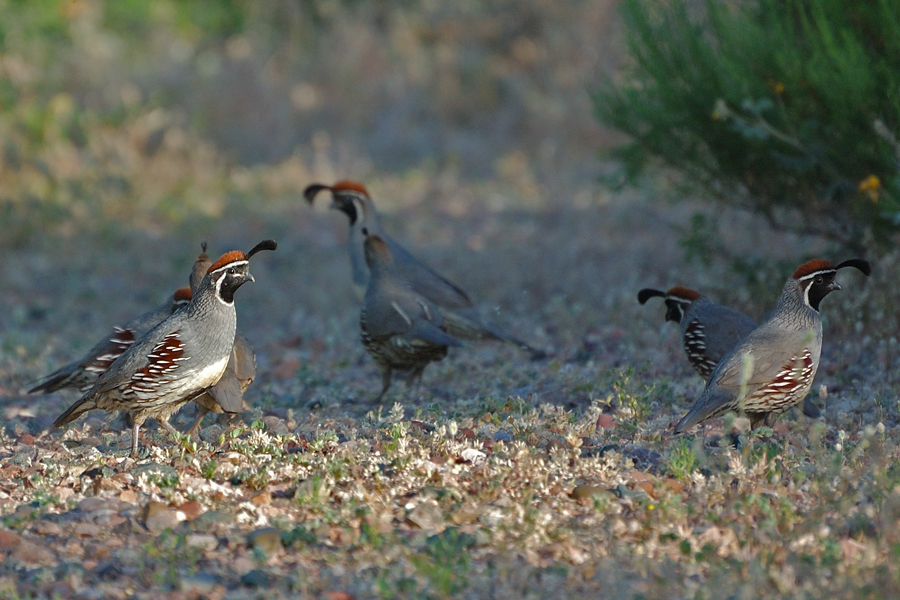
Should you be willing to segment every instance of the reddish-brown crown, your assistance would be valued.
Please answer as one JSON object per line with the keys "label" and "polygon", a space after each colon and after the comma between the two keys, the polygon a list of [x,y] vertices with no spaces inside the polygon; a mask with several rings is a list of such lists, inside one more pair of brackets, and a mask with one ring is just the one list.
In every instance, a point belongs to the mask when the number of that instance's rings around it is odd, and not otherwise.
{"label": "reddish-brown crown", "polygon": [[672,296],[692,302],[702,296],[699,292],[683,286],[675,286],[666,291],[666,296]]}
{"label": "reddish-brown crown", "polygon": [[214,263],[208,269],[207,273],[214,271],[232,262],[241,261],[246,261],[247,259],[243,252],[235,250],[224,254]]}
{"label": "reddish-brown crown", "polygon": [[792,277],[796,280],[807,276],[813,273],[820,271],[836,270],[836,267],[829,261],[822,259],[813,259],[797,267]]}
{"label": "reddish-brown crown", "polygon": [[192,300],[192,290],[188,287],[179,288],[174,294],[173,298],[175,302],[184,302]]}
{"label": "reddish-brown crown", "polygon": [[366,196],[370,196],[365,186],[360,183],[349,180],[342,180],[335,183],[331,188],[333,193],[336,193],[342,191],[352,191],[357,192]]}

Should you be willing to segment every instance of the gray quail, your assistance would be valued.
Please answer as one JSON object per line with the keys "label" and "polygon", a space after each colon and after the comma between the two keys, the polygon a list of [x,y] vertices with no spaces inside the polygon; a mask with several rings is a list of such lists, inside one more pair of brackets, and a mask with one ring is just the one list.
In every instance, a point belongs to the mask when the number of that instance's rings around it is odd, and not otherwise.
{"label": "gray quail", "polygon": [[[198,430],[205,415],[211,412],[215,414],[227,413],[232,414],[242,412],[245,408],[243,395],[256,376],[256,355],[249,341],[240,331],[236,331],[234,346],[225,371],[217,383],[204,393],[193,399],[199,407],[199,412],[194,423],[187,433],[191,436]],[[206,251],[205,243],[193,266],[190,281],[192,289],[197,289],[203,277],[209,269],[211,261]],[[246,254],[248,259],[260,249],[275,250],[276,244],[272,242],[263,248],[259,245]]]}
{"label": "gray quail", "polygon": [[833,291],[842,289],[834,279],[838,270],[845,267],[855,267],[868,276],[872,271],[866,260],[854,259],[835,265],[823,259],[815,259],[802,264],[786,282],[773,315],[734,346],[722,359],[711,374],[700,398],[675,427],[675,433],[683,433],[698,423],[731,411],[742,411],[750,418],[752,428],[764,423],[771,425],[777,415],[800,403],[808,394],[817,370],[822,348],[822,323],[818,308],[822,299]]}
{"label": "gray quail", "polygon": [[545,357],[546,353],[535,348],[482,317],[467,294],[457,286],[435,272],[417,259],[404,248],[383,232],[378,214],[369,193],[363,185],[352,181],[342,180],[331,186],[316,184],[309,185],[304,191],[304,196],[311,205],[320,191],[329,190],[332,194],[332,207],[347,215],[350,227],[348,244],[354,285],[365,290],[369,277],[364,250],[365,236],[363,229],[382,239],[393,255],[397,271],[405,277],[414,291],[433,303],[443,316],[446,330],[453,336],[464,339],[492,339],[510,342],[529,352],[535,360]]}
{"label": "gray quail", "polygon": [[247,281],[253,281],[247,256],[239,251],[232,251],[225,254],[211,266],[189,304],[167,318],[131,345],[107,371],[102,374],[92,388],[57,419],[53,425],[59,427],[72,421],[91,409],[125,410],[133,416],[131,457],[138,457],[138,436],[140,427],[147,418],[155,418],[174,434],[174,429],[167,422],[168,418],[184,404],[214,385],[224,373],[232,352],[236,328],[236,315],[233,296],[236,290]]}
{"label": "gray quail", "polygon": [[43,382],[29,390],[29,393],[50,393],[66,388],[76,388],[83,392],[90,388],[101,374],[135,341],[177,310],[191,302],[191,288],[180,288],[162,305],[129,321],[120,327],[115,327],[111,335],[106,337],[93,346],[80,360],[67,364],[46,377]]}
{"label": "gray quail", "polygon": [[[665,292],[648,288],[642,289],[638,294],[638,301],[643,305],[652,297],[662,297],[667,307],[665,319],[680,324],[683,348],[690,363],[705,382],[724,355],[737,343],[757,327],[758,323],[748,316],[732,308],[714,303],[705,296],[694,290],[683,286],[675,286]],[[808,396],[803,402],[803,412],[807,417],[818,418],[821,414],[819,409]]]}
{"label": "gray quail", "polygon": [[375,401],[380,400],[389,389],[394,371],[406,372],[409,387],[419,382],[426,366],[445,357],[450,346],[460,346],[459,342],[447,333],[444,318],[432,301],[415,291],[398,266],[398,262],[389,245],[379,236],[367,235],[364,245],[366,263],[371,273],[360,313],[360,328],[363,345],[376,362],[382,373],[382,389]]}

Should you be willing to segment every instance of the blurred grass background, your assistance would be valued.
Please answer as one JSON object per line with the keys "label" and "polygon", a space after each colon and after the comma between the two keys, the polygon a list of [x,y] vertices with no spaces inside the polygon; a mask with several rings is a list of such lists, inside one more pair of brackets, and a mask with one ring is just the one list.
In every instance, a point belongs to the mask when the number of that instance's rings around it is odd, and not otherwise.
{"label": "blurred grass background", "polygon": [[599,172],[595,153],[615,139],[593,123],[586,87],[601,71],[615,69],[621,56],[615,2],[482,2],[228,1],[0,1],[0,180],[1,245],[25,245],[33,236],[102,234],[109,225],[161,230],[194,219],[217,219],[231,209],[247,209],[263,200],[268,211],[296,203],[299,191],[311,180],[350,176],[371,182],[374,177],[403,179],[403,188],[416,194],[442,176],[506,182],[522,205],[541,205],[561,179],[594,180]]}

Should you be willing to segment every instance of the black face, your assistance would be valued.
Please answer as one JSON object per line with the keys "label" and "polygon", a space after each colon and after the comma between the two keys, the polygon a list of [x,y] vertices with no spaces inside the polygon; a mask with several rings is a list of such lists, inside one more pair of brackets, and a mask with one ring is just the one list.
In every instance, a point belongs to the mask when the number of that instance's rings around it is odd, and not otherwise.
{"label": "black face", "polygon": [[666,321],[672,321],[676,323],[680,323],[684,315],[686,305],[679,301],[668,297],[665,301],[667,307],[666,318],[665,316]]}
{"label": "black face", "polygon": [[806,292],[806,296],[809,306],[818,312],[821,300],[831,292],[840,289],[839,285],[835,283],[836,271],[823,271],[814,275],[803,282],[807,284]]}
{"label": "black face", "polygon": [[348,217],[350,222],[350,226],[354,225],[358,218],[358,213],[355,205],[352,199],[345,195],[341,195],[335,194],[332,207],[345,213]]}
{"label": "black face", "polygon": [[219,288],[219,295],[222,300],[227,303],[233,303],[234,292],[242,285],[249,281],[255,281],[249,271],[249,265],[246,263],[240,263],[235,265],[224,268],[224,277]]}

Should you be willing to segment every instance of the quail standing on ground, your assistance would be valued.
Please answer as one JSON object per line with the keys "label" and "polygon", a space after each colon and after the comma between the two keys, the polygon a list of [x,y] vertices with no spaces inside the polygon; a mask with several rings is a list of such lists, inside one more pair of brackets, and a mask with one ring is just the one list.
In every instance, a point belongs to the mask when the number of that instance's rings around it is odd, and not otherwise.
{"label": "quail standing on ground", "polygon": [[118,360],[102,375],[91,389],[56,420],[54,426],[59,427],[76,419],[85,412],[93,409],[129,411],[133,417],[131,457],[138,457],[138,436],[140,427],[147,418],[155,418],[174,434],[174,430],[167,422],[168,418],[184,404],[214,385],[224,372],[232,352],[236,328],[235,291],[247,281],[253,281],[247,256],[239,251],[232,251],[225,254],[211,266],[189,304],[166,319],[132,344]]}
{"label": "quail standing on ground", "polygon": [[388,247],[394,258],[397,272],[407,279],[413,291],[432,302],[443,315],[446,330],[453,336],[464,339],[492,339],[510,342],[529,352],[536,359],[543,358],[546,353],[533,347],[485,319],[479,314],[469,296],[461,289],[412,256],[408,251],[384,233],[381,227],[378,213],[366,188],[360,183],[344,180],[331,186],[312,184],[305,189],[304,196],[311,205],[319,192],[327,190],[332,193],[333,201],[331,207],[345,213],[349,220],[349,249],[354,285],[365,290],[369,278],[364,249],[366,236],[363,230],[380,238]]}
{"label": "quail standing on ground", "polygon": [[731,349],[722,359],[710,376],[703,394],[675,427],[675,433],[683,433],[698,423],[731,411],[741,411],[750,418],[752,428],[764,423],[771,425],[777,415],[800,403],[809,391],[817,370],[822,348],[822,323],[818,308],[822,299],[833,291],[842,289],[834,279],[838,270],[845,267],[855,267],[868,276],[872,269],[867,261],[859,259],[848,260],[836,266],[826,260],[815,259],[802,264],[785,283],[774,314]]}
{"label": "quail standing on ground", "polygon": [[[715,303],[695,290],[681,286],[675,286],[665,292],[648,288],[642,289],[638,294],[638,301],[643,305],[652,297],[662,297],[667,307],[665,321],[672,321],[680,325],[683,348],[690,363],[705,382],[724,355],[738,342],[758,327],[758,323],[748,316],[732,308]],[[807,417],[818,418],[821,414],[819,409],[808,397],[803,400],[803,412]]]}
{"label": "quail standing on ground", "polygon": [[[205,415],[211,412],[215,414],[235,414],[244,411],[243,395],[256,376],[256,355],[249,341],[240,331],[236,331],[234,345],[225,371],[217,383],[204,393],[196,397],[194,401],[199,407],[199,413],[193,425],[188,431],[188,435],[192,435],[198,430]],[[212,263],[206,251],[206,244],[204,243],[200,254],[195,261],[190,278],[191,287],[195,292]],[[248,259],[256,252],[263,249],[274,250],[276,246],[274,242],[264,247],[259,245],[246,254]]]}
{"label": "quail standing on ground", "polygon": [[115,327],[111,336],[104,338],[96,344],[79,360],[66,365],[47,376],[43,382],[29,390],[29,393],[50,393],[66,388],[76,388],[83,392],[89,389],[101,374],[107,370],[113,362],[123,354],[131,344],[180,308],[188,304],[191,299],[191,288],[180,288],[162,305],[129,321],[120,327]]}
{"label": "quail standing on ground", "polygon": [[394,370],[407,373],[407,384],[411,386],[419,382],[426,366],[445,357],[450,346],[460,346],[459,342],[447,333],[444,318],[431,301],[415,291],[399,269],[397,260],[390,247],[383,239],[375,235],[367,235],[364,245],[365,259],[371,274],[361,310],[360,321],[361,337],[364,346],[377,363],[382,373],[382,389],[375,401],[380,400],[390,387]]}

